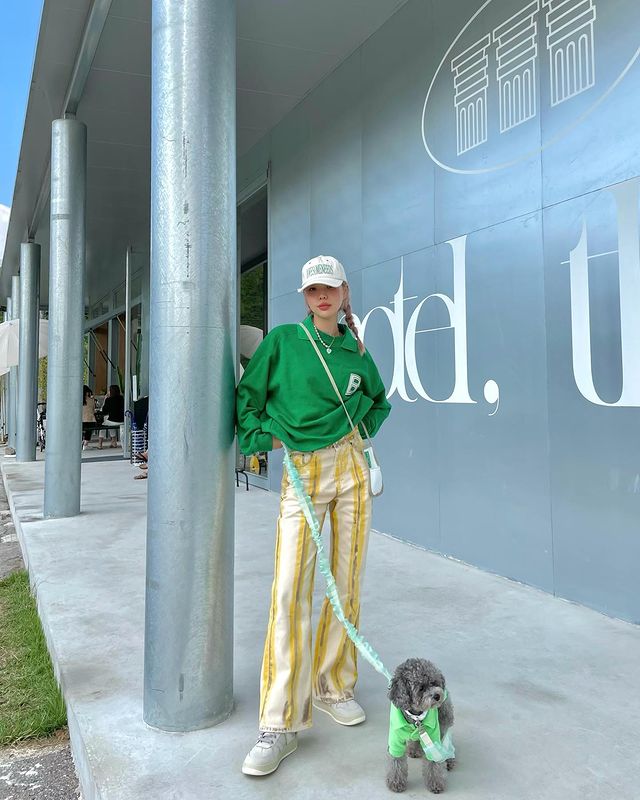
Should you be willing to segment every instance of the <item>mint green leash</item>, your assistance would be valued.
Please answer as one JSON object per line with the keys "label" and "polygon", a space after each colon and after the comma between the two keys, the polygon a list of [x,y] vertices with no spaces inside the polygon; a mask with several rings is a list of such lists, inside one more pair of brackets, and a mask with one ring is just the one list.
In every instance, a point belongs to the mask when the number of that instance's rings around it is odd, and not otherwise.
{"label": "mint green leash", "polygon": [[283,443],[284,457],[284,462],[301,509],[309,526],[317,550],[318,564],[319,568],[326,581],[326,595],[338,620],[344,627],[349,637],[363,657],[380,673],[385,677],[390,685],[392,678],[391,673],[387,670],[376,652],[346,617],[338,593],[336,583],[324,550],[319,523],[313,504],[309,496],[305,493],[301,478],[290,456],[288,448]]}
{"label": "mint green leash", "polygon": [[[377,653],[346,616],[338,593],[336,583],[326,556],[319,523],[312,501],[305,491],[298,471],[290,456],[287,446],[283,442],[284,462],[301,509],[309,527],[316,547],[319,569],[326,581],[326,595],[337,619],[344,627],[350,639],[360,653],[374,668],[378,672],[384,676],[390,686],[392,677]],[[437,762],[441,762],[455,756],[455,751],[449,730],[441,742],[427,741],[420,736],[420,744],[427,759]]]}

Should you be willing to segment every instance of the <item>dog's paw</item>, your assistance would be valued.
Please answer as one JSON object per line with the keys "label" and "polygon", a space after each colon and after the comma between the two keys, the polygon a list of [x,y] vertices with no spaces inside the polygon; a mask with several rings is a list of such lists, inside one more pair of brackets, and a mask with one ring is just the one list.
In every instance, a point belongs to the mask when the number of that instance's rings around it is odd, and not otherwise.
{"label": "dog's paw", "polygon": [[454,769],[456,765],[456,760],[453,758],[449,759],[447,759],[446,764],[447,770],[450,771],[454,770]]}
{"label": "dog's paw", "polygon": [[395,758],[389,756],[389,761],[386,776],[386,784],[389,789],[397,794],[405,791],[407,787],[408,775],[408,766],[406,757]]}
{"label": "dog's paw", "polygon": [[396,793],[401,793],[405,791],[407,787],[407,780],[398,780],[388,777],[387,776],[386,783],[387,787],[392,791]]}
{"label": "dog's paw", "polygon": [[431,792],[435,794],[439,794],[445,791],[446,785],[446,780],[434,776],[429,780],[426,781],[426,788]]}
{"label": "dog's paw", "polygon": [[446,785],[446,772],[441,764],[430,763],[426,765],[424,772],[424,779],[425,787],[431,792],[435,794],[439,794],[445,791]]}

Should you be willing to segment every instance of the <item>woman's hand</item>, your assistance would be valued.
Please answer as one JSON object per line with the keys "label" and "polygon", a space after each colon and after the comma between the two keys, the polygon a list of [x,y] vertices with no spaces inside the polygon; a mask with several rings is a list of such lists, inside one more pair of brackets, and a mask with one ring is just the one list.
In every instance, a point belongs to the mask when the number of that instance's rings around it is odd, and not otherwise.
{"label": "woman's hand", "polygon": [[282,448],[282,441],[277,438],[278,437],[272,436],[272,449],[274,450]]}

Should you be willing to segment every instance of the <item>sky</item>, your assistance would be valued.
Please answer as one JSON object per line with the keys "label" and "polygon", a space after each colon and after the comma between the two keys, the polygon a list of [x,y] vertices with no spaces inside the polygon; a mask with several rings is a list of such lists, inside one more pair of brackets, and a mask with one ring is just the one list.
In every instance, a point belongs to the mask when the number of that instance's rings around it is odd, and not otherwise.
{"label": "sky", "polygon": [[3,252],[14,186],[29,89],[42,6],[42,0],[0,0],[0,259]]}

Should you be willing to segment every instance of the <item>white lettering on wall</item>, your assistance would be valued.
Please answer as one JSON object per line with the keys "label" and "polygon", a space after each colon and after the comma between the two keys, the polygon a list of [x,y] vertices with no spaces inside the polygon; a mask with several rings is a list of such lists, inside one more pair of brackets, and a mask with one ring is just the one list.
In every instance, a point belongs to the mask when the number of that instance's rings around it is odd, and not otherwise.
{"label": "white lettering on wall", "polygon": [[547,36],[547,46],[549,51],[550,71],[551,105],[555,106],[568,100],[592,87],[595,83],[594,27],[597,15],[595,0],[578,0],[568,4],[565,0],[542,0],[546,8]]}
{"label": "white lettering on wall", "polygon": [[640,239],[638,221],[638,199],[640,179],[633,179],[611,189],[616,203],[618,234],[618,276],[620,307],[620,324],[622,359],[622,391],[619,399],[613,403],[602,400],[594,386],[591,355],[591,334],[589,300],[589,270],[587,222],[583,222],[582,232],[576,247],[570,252],[570,292],[573,370],[576,384],[580,392],[588,401],[601,406],[626,407],[640,407]]}
{"label": "white lettering on wall", "polygon": [[504,133],[536,116],[537,112],[536,95],[536,64],[538,52],[537,41],[538,35],[537,16],[540,7],[539,0],[534,0],[493,31],[493,40],[496,45],[497,76],[499,87],[500,131]]}
{"label": "white lettering on wall", "polygon": [[[618,250],[589,255],[587,222],[583,221],[581,235],[565,264],[569,265],[572,363],[575,383],[582,396],[593,404],[609,407],[640,407],[640,228],[638,216],[640,193],[640,178],[636,178],[609,189],[616,204]],[[418,302],[406,321],[405,303],[419,298],[404,296],[404,261],[401,257],[399,284],[389,307],[382,305],[371,308],[361,321],[353,315],[363,341],[371,316],[380,311],[388,320],[393,342],[394,362],[388,397],[396,394],[406,402],[415,402],[420,398],[432,403],[476,404],[469,391],[468,376],[466,282],[466,235],[451,240],[446,243],[451,248],[453,275],[453,298],[441,292],[429,294]],[[620,307],[620,324],[622,387],[619,399],[614,402],[603,400],[596,389],[593,375],[590,307],[589,260],[618,253],[618,291]],[[452,329],[454,341],[454,386],[449,396],[439,400],[431,395],[425,370],[429,365],[419,363],[416,351],[416,336],[433,333]],[[448,324],[435,328],[420,328],[420,317],[426,306],[441,303],[447,311]],[[483,393],[485,401],[494,407],[491,416],[498,412],[500,404],[500,388],[493,379],[485,381]]]}
{"label": "white lettering on wall", "polygon": [[[441,293],[432,294],[423,299],[415,309],[408,323],[405,343],[406,365],[408,374],[414,388],[422,398],[430,402],[475,403],[469,394],[467,368],[467,335],[466,302],[466,235],[448,242],[453,252],[454,293],[455,301]],[[439,300],[446,306],[450,324],[443,329],[451,328],[454,332],[454,356],[455,382],[452,394],[444,400],[436,400],[430,396],[423,386],[419,374],[415,351],[416,334],[433,332],[440,329],[418,329],[418,320],[421,309],[430,300]]]}
{"label": "white lettering on wall", "polygon": [[375,307],[366,314],[362,321],[354,313],[353,318],[361,338],[364,342],[366,325],[372,314],[376,311],[382,312],[388,319],[391,330],[394,348],[394,364],[392,378],[387,397],[392,396],[396,391],[400,398],[408,402],[415,402],[416,398],[410,398],[407,392],[405,381],[404,326],[404,305],[406,301],[404,297],[403,274],[403,259],[401,259],[400,283],[392,302],[393,310],[384,306]]}
{"label": "white lettering on wall", "polygon": [[[479,175],[512,167],[537,155],[570,134],[601,106],[605,98],[615,91],[640,58],[640,48],[633,37],[616,37],[616,47],[607,51],[608,70],[602,71],[598,65],[602,44],[609,40],[605,22],[598,12],[599,0],[522,0],[514,5],[513,0],[479,0],[478,7],[450,43],[430,79],[422,110],[422,138],[427,155],[442,169],[456,174]],[[546,118],[542,139],[534,133],[543,106]],[[549,91],[540,92],[540,75],[549,75]]]}
{"label": "white lettering on wall", "polygon": [[[394,363],[392,377],[387,396],[391,397],[396,392],[405,402],[415,402],[418,398],[409,396],[406,383],[407,375],[411,385],[418,396],[429,402],[442,403],[475,404],[476,400],[471,397],[468,384],[467,330],[466,301],[466,235],[446,242],[451,248],[453,259],[453,274],[454,298],[442,293],[433,293],[421,300],[411,314],[405,330],[404,305],[407,301],[417,299],[417,297],[404,298],[404,264],[401,258],[400,281],[392,302],[393,309],[383,306],[377,306],[370,310],[361,321],[354,314],[354,320],[363,341],[369,320],[376,311],[382,312],[389,322],[394,348]],[[424,384],[425,378],[421,376],[416,354],[416,335],[453,329],[454,343],[454,388],[446,399],[434,399]],[[429,301],[442,303],[447,311],[450,324],[437,328],[418,328],[421,310]],[[495,407],[491,415],[496,413],[499,407],[500,393],[498,384],[490,379],[484,386],[484,399]]]}
{"label": "white lettering on wall", "polygon": [[491,37],[487,35],[453,59],[451,65],[454,76],[454,103],[456,108],[458,156],[476,147],[486,141],[488,128],[487,119],[487,88],[489,84],[488,71],[489,62],[487,52],[491,44]]}
{"label": "white lettering on wall", "polygon": [[[500,132],[505,133],[537,116],[537,91],[536,68],[538,57],[538,18],[540,11],[540,0],[531,0],[526,5],[495,28],[492,35],[487,34],[450,60],[454,89],[454,104],[456,111],[457,151],[458,157],[486,142],[488,138],[489,78],[489,49],[493,41],[495,47],[496,74],[499,90]],[[547,45],[550,65],[551,105],[556,106],[591,88],[595,83],[594,25],[596,20],[595,0],[542,0],[546,9]]]}

